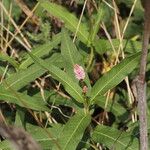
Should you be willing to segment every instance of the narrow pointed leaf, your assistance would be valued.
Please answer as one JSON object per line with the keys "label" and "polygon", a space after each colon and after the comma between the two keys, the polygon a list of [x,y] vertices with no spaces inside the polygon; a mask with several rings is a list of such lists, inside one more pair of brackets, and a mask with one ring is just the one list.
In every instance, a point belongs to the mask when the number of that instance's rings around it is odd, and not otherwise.
{"label": "narrow pointed leaf", "polygon": [[[108,41],[110,40],[101,39],[97,39],[99,40],[94,40],[93,44],[97,53],[102,54],[106,52],[107,51],[112,51],[112,46],[110,42]],[[141,44],[141,42],[137,41],[129,40],[125,40],[124,38],[123,43],[123,47],[125,52],[129,52],[129,53],[133,54],[140,51],[142,47]],[[118,49],[120,45],[120,41],[117,39],[112,39],[112,42],[114,49]]]}
{"label": "narrow pointed leaf", "polygon": [[[79,20],[76,17],[76,16],[68,11],[63,7],[54,3],[49,2],[44,0],[41,0],[41,6],[45,9],[52,15],[56,17],[57,17],[63,21],[64,21],[65,25],[65,27],[72,31],[74,33],[76,32]],[[83,42],[87,44],[89,42],[88,37],[89,39],[89,35],[87,27],[85,24],[80,23],[80,24],[77,35],[80,39]]]}
{"label": "narrow pointed leaf", "polygon": [[[39,67],[39,65],[35,64],[33,64],[33,65],[25,69],[20,69],[18,72],[14,73],[9,77],[4,80],[8,83],[6,84],[8,84],[7,89],[10,88],[14,88],[12,89],[18,90],[25,86],[29,83],[33,81],[37,78],[39,77],[47,71],[46,69]],[[49,58],[45,60],[48,64],[53,64],[57,65],[57,62],[60,61],[61,65],[62,63],[63,65],[62,60],[63,62],[62,57],[60,54],[55,54],[53,55]],[[1,86],[3,86],[3,84],[0,85]]]}
{"label": "narrow pointed leaf", "polygon": [[[7,89],[10,88],[14,88],[12,89],[18,90],[23,87],[29,83],[33,81],[40,76],[45,72],[46,72],[46,70],[41,68],[40,69],[38,65],[34,65],[24,70],[21,70],[13,74],[9,77],[6,79],[5,79],[7,83],[8,84]],[[4,84],[0,85],[3,86],[3,85]]]}
{"label": "narrow pointed leaf", "polygon": [[[60,147],[61,145],[61,150],[75,150],[81,139],[83,135],[85,130],[89,124],[91,120],[91,118],[89,114],[79,113],[78,113],[69,120],[63,129],[63,130],[60,135],[60,138],[58,140]],[[54,148],[55,150],[57,149],[55,148]]]}
{"label": "narrow pointed leaf", "polygon": [[80,102],[83,102],[84,100],[82,94],[82,90],[77,83],[73,82],[73,81],[69,76],[68,74],[63,71],[59,68],[53,65],[50,65],[45,62],[41,59],[35,56],[31,53],[29,53],[30,57],[41,67],[49,71],[52,76],[56,79],[62,83],[68,93],[76,100]]}
{"label": "narrow pointed leaf", "polygon": [[108,99],[104,96],[97,96],[94,101],[94,104],[96,104],[101,107],[108,112],[112,112],[115,116],[120,118],[123,114],[127,113],[126,109],[122,106],[116,102],[113,102],[113,100],[110,100],[110,102],[108,102],[107,106],[105,109],[106,99]]}
{"label": "narrow pointed leaf", "polygon": [[8,55],[1,52],[0,53],[0,60],[6,61],[17,69],[19,68],[19,65],[17,61],[15,61],[15,59],[9,56]]}
{"label": "narrow pointed leaf", "polygon": [[62,36],[61,47],[61,53],[65,62],[66,66],[66,69],[67,71],[70,75],[71,76],[75,78],[74,72],[73,71],[73,66],[76,64],[83,65],[82,59],[83,61],[83,59],[81,55],[77,49],[74,43],[73,43],[66,30],[63,30]]}
{"label": "narrow pointed leaf", "polygon": [[3,99],[3,101],[19,105],[19,106],[35,110],[40,111],[49,111],[48,107],[47,107],[45,102],[41,100],[42,101],[39,101],[29,96],[15,91],[11,89],[7,90],[3,87],[0,87],[0,101],[2,101]]}
{"label": "narrow pointed leaf", "polygon": [[[60,43],[61,39],[61,33],[56,35],[55,35],[52,40],[52,41],[49,42],[45,44],[38,46],[37,47],[33,49],[31,53],[38,57],[42,57],[47,54],[55,47]],[[33,61],[29,55],[27,53],[24,57],[25,60],[21,63],[20,68],[24,69],[26,68],[33,63]]]}
{"label": "narrow pointed leaf", "polygon": [[[63,125],[59,124],[51,124],[51,127],[49,128],[41,128],[41,127],[30,124],[27,123],[26,126],[27,131],[33,138],[33,139],[37,141],[38,143],[42,148],[42,150],[51,150],[54,145],[55,145],[57,141],[54,141],[58,138],[57,137],[62,130],[63,129]],[[12,150],[12,148],[9,141],[8,140],[4,140],[0,142],[0,150]]]}
{"label": "narrow pointed leaf", "polygon": [[[83,62],[83,58],[79,51],[77,49],[74,43],[73,43],[66,30],[64,30],[62,34],[62,40],[61,49],[61,53],[65,62],[66,65],[65,68],[67,72],[73,80],[77,82],[77,78],[76,80],[75,75],[73,69],[73,68],[75,64],[78,64],[84,68],[85,71],[84,63]],[[89,92],[91,88],[91,87],[89,79],[87,72],[84,80],[88,87]]]}
{"label": "narrow pointed leaf", "polygon": [[120,131],[112,127],[110,127],[102,125],[98,125],[94,131],[92,135],[92,139],[96,142],[102,144],[108,148],[110,149],[123,150],[138,150],[139,148],[139,143],[137,138],[129,132],[130,133],[128,133],[124,131]]}
{"label": "narrow pointed leaf", "polygon": [[97,34],[98,30],[101,30],[99,29],[100,27],[100,23],[105,16],[105,11],[107,11],[104,6],[102,2],[97,11],[97,14],[95,16],[95,22],[92,29],[93,29],[93,31],[91,35],[91,39],[92,43],[95,38]]}
{"label": "narrow pointed leaf", "polygon": [[63,125],[61,124],[50,124],[51,127],[47,128],[43,128],[36,126],[31,125],[33,124],[27,124],[27,130],[37,142],[41,145],[43,150],[46,149],[44,150],[53,149],[51,148],[55,145],[56,147],[60,147],[58,141],[57,143],[57,139],[59,135],[63,129]]}
{"label": "narrow pointed leaf", "polygon": [[111,89],[120,83],[127,75],[133,71],[133,70],[137,65],[139,61],[140,53],[141,52],[139,52],[135,54],[127,58],[126,58],[123,60],[118,64],[114,67],[102,77],[96,82],[91,91],[91,103],[98,95],[102,95],[104,94],[110,89]]}

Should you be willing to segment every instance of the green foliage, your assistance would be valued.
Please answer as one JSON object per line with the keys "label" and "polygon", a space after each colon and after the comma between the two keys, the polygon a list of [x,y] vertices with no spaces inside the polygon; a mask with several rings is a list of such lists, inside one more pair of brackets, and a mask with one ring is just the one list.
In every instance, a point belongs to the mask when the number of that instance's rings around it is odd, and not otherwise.
{"label": "green foliage", "polygon": [[[83,135],[85,130],[89,124],[91,120],[91,118],[89,114],[85,115],[84,113],[80,112],[74,116],[67,122],[62,131],[59,135],[58,139],[58,143],[60,144],[60,149],[61,149],[64,150],[72,149],[76,149],[77,146],[81,139]],[[58,147],[56,147],[52,148],[55,150],[55,149],[59,149]]]}
{"label": "green foliage", "polygon": [[98,125],[94,131],[92,135],[92,139],[96,142],[101,143],[107,146],[108,148],[112,149],[129,150],[136,150],[134,149],[138,150],[139,148],[138,139],[131,134],[133,133],[127,133],[123,131],[120,131],[111,127],[100,125]]}
{"label": "green foliage", "polygon": [[109,102],[107,106],[108,107],[105,107],[106,99],[106,97],[104,96],[97,96],[94,101],[94,104],[96,104],[102,108],[106,111],[109,112],[113,112],[111,113],[115,114],[116,118],[118,119],[122,118],[123,115],[127,115],[128,112],[127,112],[125,108],[116,102],[114,102],[111,100],[109,100]]}
{"label": "green foliage", "polygon": [[63,71],[57,67],[53,65],[49,65],[46,63],[41,59],[37,57],[31,53],[29,53],[30,57],[40,66],[38,67],[41,67],[45,69],[51,73],[54,78],[55,78],[63,84],[67,92],[74,98],[78,101],[81,102],[83,102],[82,91],[80,87],[74,82],[73,81],[69,76],[68,74],[67,74]]}
{"label": "green foliage", "polygon": [[[19,90],[25,86],[29,83],[33,81],[40,76],[46,72],[46,69],[39,67],[39,65],[35,64],[32,65],[26,69],[21,69],[17,72],[13,74],[9,77],[6,80],[6,81],[9,86],[6,88],[12,88],[16,90]],[[59,64],[57,65],[57,63],[59,60],[62,64],[60,55],[51,55],[53,56],[47,59],[46,58],[46,62],[48,65],[56,63],[55,64],[55,65],[59,66],[60,66]],[[31,61],[26,61],[22,63],[21,67],[27,65],[25,64],[29,64],[25,62],[31,62],[32,60],[27,58],[26,60],[30,60]]]}
{"label": "green foliage", "polygon": [[[142,32],[143,10],[139,0],[137,3],[129,21],[124,35],[121,34],[129,15],[129,11],[133,5],[133,1],[127,1],[119,0],[116,2],[109,1],[103,2],[98,0],[92,1],[87,1],[85,9],[81,17],[83,6],[86,1],[83,0],[79,1],[59,0],[53,1],[39,0],[37,7],[34,11],[34,15],[39,18],[39,24],[32,24],[33,17],[25,18],[25,15],[17,5],[15,1],[12,2],[12,14],[10,14],[15,21],[19,28],[24,19],[27,19],[24,26],[20,29],[20,33],[15,36],[15,41],[8,43],[11,37],[18,29],[12,34],[4,29],[3,26],[9,31],[13,32],[11,28],[13,24],[9,23],[8,16],[5,14],[0,24],[3,27],[0,29],[1,35],[0,69],[0,109],[7,123],[25,129],[39,143],[43,150],[90,150],[105,149],[109,150],[113,149],[120,150],[139,150],[139,145],[138,116],[136,108],[136,103],[130,88],[133,79],[137,73],[142,45],[141,46]],[[77,64],[83,68],[85,72],[85,78],[79,81],[75,75],[74,68]],[[0,149],[5,150],[11,150],[8,139],[3,139],[0,142]],[[25,0],[29,9],[28,14],[36,6],[37,2],[32,0]],[[9,12],[10,0],[3,0],[3,4]],[[150,95],[147,91],[148,111],[148,119],[150,119],[149,111],[150,101]],[[147,76],[146,80],[149,92],[150,86],[150,78]],[[31,45],[31,51],[25,51],[24,47],[30,47],[26,45]],[[147,74],[149,76],[150,63],[148,61]],[[104,23],[108,34],[106,34],[103,27]],[[24,39],[20,34],[24,34]],[[123,35],[123,39],[118,38]],[[11,53],[13,49],[13,54],[11,57]],[[150,60],[150,52],[148,58]]]}
{"label": "green foliage", "polygon": [[7,102],[16,104],[22,107],[39,111],[49,111],[48,107],[46,107],[46,103],[43,101],[42,100],[38,101],[35,99],[25,94],[19,93],[11,89],[10,90],[6,90],[8,89],[3,87],[5,86],[1,87],[0,86],[0,91],[1,91],[0,95],[1,99],[0,100],[3,100]]}
{"label": "green foliage", "polygon": [[[4,2],[3,0],[3,3],[9,13],[10,8],[11,9],[12,13],[12,17],[16,20],[18,20],[22,12],[18,5],[13,1],[9,0],[5,0]],[[5,20],[6,18],[8,22],[8,17],[9,16],[5,15]],[[11,6],[12,8],[9,7]]]}
{"label": "green foliage", "polygon": [[113,68],[97,81],[93,87],[91,93],[91,102],[93,102],[95,98],[99,95],[101,95],[105,94],[108,90],[113,88],[113,87],[117,85],[137,66],[139,59],[140,53],[141,52],[137,53],[127,58],[126,58],[120,63]]}
{"label": "green foliage", "polygon": [[[67,73],[71,76],[73,80],[77,82],[77,80],[74,75],[73,68],[75,64],[79,64],[85,69],[82,55],[80,53],[77,49],[75,45],[72,41],[67,33],[67,32],[64,31],[62,35],[61,50],[61,54],[65,63],[65,68]],[[86,76],[84,80],[87,85],[89,89],[88,89],[90,93],[90,91],[91,87],[88,75],[86,72]]]}
{"label": "green foliage", "polygon": [[[38,46],[32,50],[32,53],[37,56],[40,57],[44,57],[44,55],[49,54],[54,47],[55,47],[60,43],[61,39],[61,34],[56,35],[54,36],[52,41],[50,42],[46,42],[45,44]],[[20,68],[21,68],[23,69],[27,67],[33,63],[33,60],[27,55],[29,54],[25,54],[24,58],[22,59],[26,59],[21,63]]]}
{"label": "green foliage", "polygon": [[107,10],[105,8],[105,4],[104,6],[102,2],[101,5],[100,5],[96,15],[94,17],[94,24],[92,28],[91,36],[91,40],[92,42],[95,41],[99,28],[99,25],[100,23],[104,18],[106,14]]}
{"label": "green foliage", "polygon": [[51,27],[49,23],[47,22],[43,24],[41,24],[41,33],[37,34],[32,34],[28,32],[27,33],[27,34],[32,41],[33,39],[33,41],[42,43],[47,42],[50,40],[50,34],[49,36],[50,31],[50,27]]}
{"label": "green foliage", "polygon": [[[65,27],[69,29],[70,30],[75,33],[76,32],[79,20],[76,17],[76,16],[71,13],[70,13],[63,7],[54,3],[51,3],[47,1],[41,1],[41,6],[46,10],[52,14],[50,15],[52,15],[59,18],[63,21],[65,22]],[[78,35],[82,42],[86,43],[86,45],[89,41],[89,36],[88,29],[86,25],[86,24],[81,23],[79,27],[77,35]]]}
{"label": "green foliage", "polygon": [[19,67],[18,61],[17,63],[14,59],[14,58],[9,57],[7,54],[1,53],[0,54],[0,60],[5,61],[7,61],[9,63],[13,66],[14,66],[14,68],[18,69]]}
{"label": "green foliage", "polygon": [[[94,43],[95,49],[97,53],[102,54],[109,51],[112,51],[112,49],[114,46],[115,51],[116,50],[119,49],[120,43],[121,42],[117,39],[112,39],[113,44],[113,47],[110,42],[110,41],[103,39],[97,39],[99,40],[95,40]],[[130,40],[123,40],[123,47],[125,52],[130,53],[134,53],[140,51],[142,47],[141,43],[136,41]]]}

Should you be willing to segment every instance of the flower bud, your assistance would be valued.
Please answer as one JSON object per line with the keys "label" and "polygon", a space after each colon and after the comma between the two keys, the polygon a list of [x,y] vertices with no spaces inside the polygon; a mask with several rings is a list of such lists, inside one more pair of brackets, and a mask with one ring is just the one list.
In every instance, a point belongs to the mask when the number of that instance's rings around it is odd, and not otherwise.
{"label": "flower bud", "polygon": [[79,80],[83,80],[85,77],[85,73],[83,67],[77,64],[74,65],[74,69],[75,77]]}

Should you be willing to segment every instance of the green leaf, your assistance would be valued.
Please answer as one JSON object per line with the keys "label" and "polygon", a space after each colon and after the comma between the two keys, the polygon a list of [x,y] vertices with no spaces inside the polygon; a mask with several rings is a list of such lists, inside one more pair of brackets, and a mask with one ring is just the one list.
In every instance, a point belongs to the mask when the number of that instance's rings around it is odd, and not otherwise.
{"label": "green leaf", "polygon": [[[73,70],[74,65],[77,64],[81,65],[82,64],[83,66],[83,59],[81,55],[77,49],[74,43],[73,43],[66,30],[63,30],[62,34],[61,49],[61,53],[65,62],[65,68],[68,74],[74,79],[75,79],[75,76]],[[77,81],[76,79],[75,81]]]}
{"label": "green leaf", "polygon": [[126,58],[123,60],[118,64],[114,67],[108,72],[105,74],[96,82],[91,91],[91,103],[98,95],[102,95],[104,94],[110,89],[111,89],[120,83],[127,75],[133,71],[133,70],[137,65],[139,61],[140,52],[137,53],[131,56]]}
{"label": "green leaf", "polygon": [[[63,130],[60,135],[60,138],[58,140],[59,145],[61,146],[61,150],[75,150],[77,146],[82,138],[83,134],[84,134],[85,130],[89,124],[91,120],[91,118],[89,114],[85,114],[81,112],[79,113],[74,116],[68,121],[63,129]],[[54,148],[55,150],[57,149],[55,148]]]}
{"label": "green leaf", "polygon": [[[98,39],[100,40],[95,40],[93,43],[94,46],[97,53],[102,54],[106,52],[111,50],[112,52],[112,46],[110,42],[108,41],[110,40]],[[141,42],[130,40],[123,40],[123,47],[125,52],[128,52],[134,54],[132,53],[138,52],[140,51],[142,47],[141,46]],[[119,47],[120,43],[119,39],[112,39],[112,43],[114,47],[114,48],[116,51]]]}
{"label": "green leaf", "polygon": [[10,149],[12,146],[9,141],[5,140],[3,141],[1,141],[0,144],[0,150],[10,150]]}
{"label": "green leaf", "polygon": [[59,135],[62,131],[63,129],[63,125],[59,124],[50,124],[51,127],[47,128],[42,128],[31,124],[27,124],[27,130],[32,136],[41,146],[43,150],[49,150],[49,149],[51,150],[54,145],[57,145],[55,146],[59,147],[59,142],[58,144],[57,139]]}
{"label": "green leaf", "polygon": [[[6,79],[5,80],[7,83],[8,84],[7,89],[10,88],[14,88],[12,89],[18,90],[26,85],[32,81],[33,81],[40,76],[45,72],[46,72],[46,70],[41,68],[40,69],[38,65],[32,65],[32,66],[24,70],[21,70],[13,74],[9,77]],[[4,84],[0,85],[3,86],[3,85]]]}
{"label": "green leaf", "polygon": [[128,133],[123,131],[120,131],[114,128],[106,126],[100,125],[98,125],[94,131],[92,135],[92,139],[96,142],[100,143],[104,145],[108,148],[110,149],[123,150],[138,150],[139,148],[139,144],[138,140],[134,135],[133,137],[132,133]]}
{"label": "green leaf", "polygon": [[57,67],[53,65],[50,65],[42,60],[43,59],[38,58],[31,53],[29,51],[29,54],[34,61],[41,67],[49,71],[52,76],[56,79],[62,83],[68,93],[76,100],[83,103],[84,101],[82,94],[82,90],[77,83],[73,82],[73,81],[68,74],[63,71]]}
{"label": "green leaf", "polygon": [[122,115],[127,113],[126,109],[122,106],[116,102],[113,102],[113,100],[110,100],[108,103],[106,108],[105,109],[106,97],[104,96],[97,96],[94,101],[93,103],[96,104],[104,109],[108,112],[111,112],[116,116],[120,118]]}
{"label": "green leaf", "polygon": [[20,93],[15,91],[12,89],[7,90],[3,87],[5,86],[1,87],[0,88],[0,101],[4,100],[6,102],[13,103],[19,105],[19,106],[35,110],[40,111],[49,111],[49,108],[47,107],[45,102],[41,100],[42,101],[39,101],[27,95],[23,94]]}
{"label": "green leaf", "polygon": [[8,55],[1,52],[0,53],[0,60],[6,61],[16,68],[17,70],[19,67],[19,63],[16,61],[15,60],[13,57],[8,56]]}
{"label": "green leaf", "polygon": [[[52,104],[56,106],[61,106],[59,105],[70,107],[76,109],[74,110],[81,109],[83,108],[79,108],[73,100],[74,99],[72,99],[68,97],[69,98],[64,97],[59,94],[58,93],[58,92],[51,90],[44,90],[44,96],[47,102],[47,103]],[[41,99],[41,95],[40,93],[36,93],[36,94],[32,96],[37,99]]]}
{"label": "green leaf", "polygon": [[18,127],[23,127],[24,126],[25,116],[26,111],[23,111],[25,110],[20,107],[17,107],[15,118],[15,125]]}
{"label": "green leaf", "polygon": [[[61,33],[56,35],[53,37],[53,40],[45,44],[38,46],[31,51],[31,53],[38,57],[42,57],[47,54],[55,47],[60,43],[61,39]],[[23,69],[27,68],[27,67],[33,63],[33,61],[29,55],[27,53],[24,57],[25,60],[21,63],[20,68]]]}
{"label": "green leaf", "polygon": [[[76,32],[79,20],[77,19],[75,15],[66,10],[65,8],[60,5],[43,0],[41,2],[41,6],[46,10],[52,15],[59,18],[60,19],[64,21],[65,25],[66,28],[70,30],[74,33]],[[87,26],[85,24],[81,23],[78,30],[77,35],[82,42],[86,44],[90,43],[88,37],[89,39],[89,35]]]}
{"label": "green leaf", "polygon": [[92,27],[93,30],[90,37],[91,37],[91,41],[93,42],[95,38],[100,27],[100,23],[105,16],[105,12],[106,10],[103,4],[102,2],[97,11],[97,13],[95,17],[95,22]]}
{"label": "green leaf", "polygon": [[[75,77],[75,75],[73,69],[74,65],[77,64],[78,64],[84,68],[85,71],[84,63],[83,62],[83,58],[79,51],[77,49],[75,45],[72,41],[67,32],[67,31],[64,30],[62,34],[61,50],[61,53],[64,59],[66,66],[65,64],[65,68],[68,75],[69,74],[72,79],[77,82],[78,81]],[[89,92],[91,88],[91,87],[89,78],[87,73],[86,72],[86,76],[84,80],[88,87]]]}
{"label": "green leaf", "polygon": [[[33,138],[34,139],[37,141],[42,148],[44,150],[51,150],[54,145],[57,144],[57,138],[61,131],[62,131],[63,127],[63,125],[59,124],[49,124],[52,126],[48,128],[42,128],[31,124],[27,124],[26,127],[27,131]],[[13,150],[10,147],[10,142],[7,141],[7,140],[3,140],[5,141],[0,142],[0,150],[2,149],[3,150]]]}
{"label": "green leaf", "polygon": [[[40,67],[38,66],[40,65],[34,64],[33,65],[27,68],[28,69],[23,69],[22,71],[22,69],[17,72],[13,74],[9,77],[4,80],[6,81],[8,85],[7,88],[12,88],[16,90],[18,90],[25,86],[29,83],[33,81],[47,71],[47,70]],[[59,66],[59,62],[61,64],[63,64],[61,55],[56,53],[49,58],[45,60],[48,64],[53,64],[54,62],[54,64]],[[3,85],[2,83],[1,87]]]}
{"label": "green leaf", "polygon": [[[12,8],[11,17],[17,22],[20,17],[22,13],[22,11],[16,2],[15,4],[15,1],[7,0],[6,0],[3,2],[3,5],[7,11],[8,10],[10,9],[10,5],[12,5]],[[8,15],[4,13],[4,19],[6,19],[6,21],[9,21],[9,19]],[[10,30],[12,30],[13,26],[11,24],[10,26]]]}
{"label": "green leaf", "polygon": [[[46,102],[50,105],[59,106],[57,107],[61,106],[59,105],[68,107],[72,108],[77,112],[82,110],[83,109],[80,104],[76,101],[74,101],[74,99],[70,97],[65,97],[60,95],[60,93],[59,95],[57,91],[51,90],[44,90],[44,95]],[[35,99],[40,100],[42,99],[40,92],[37,93],[31,96]]]}

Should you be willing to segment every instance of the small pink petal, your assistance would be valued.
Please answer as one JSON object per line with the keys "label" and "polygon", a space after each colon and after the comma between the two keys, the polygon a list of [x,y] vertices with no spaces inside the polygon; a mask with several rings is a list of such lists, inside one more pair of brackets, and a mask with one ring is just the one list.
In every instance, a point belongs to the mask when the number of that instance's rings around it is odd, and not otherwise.
{"label": "small pink petal", "polygon": [[79,80],[86,78],[85,77],[85,73],[83,67],[77,64],[74,65],[74,69],[75,77]]}

